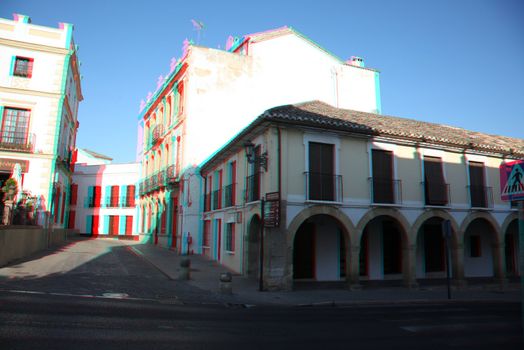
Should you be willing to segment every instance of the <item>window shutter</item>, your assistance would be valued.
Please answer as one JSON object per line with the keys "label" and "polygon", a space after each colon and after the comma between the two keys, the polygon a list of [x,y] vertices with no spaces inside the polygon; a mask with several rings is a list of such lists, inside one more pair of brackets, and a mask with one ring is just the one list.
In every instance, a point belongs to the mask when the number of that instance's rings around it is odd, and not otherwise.
{"label": "window shutter", "polygon": [[125,215],[121,215],[119,218],[119,234],[124,235],[126,230],[126,217]]}
{"label": "window shutter", "polygon": [[106,233],[105,234],[109,233],[109,216],[106,215],[102,218],[104,218],[103,228],[102,229],[102,233]]}
{"label": "window shutter", "polygon": [[70,204],[72,205],[76,205],[77,203],[77,197],[78,189],[78,185],[73,183],[72,185],[71,183],[71,191]]}
{"label": "window shutter", "polygon": [[88,215],[87,217],[86,215],[86,233],[92,233],[93,217],[92,215]]}

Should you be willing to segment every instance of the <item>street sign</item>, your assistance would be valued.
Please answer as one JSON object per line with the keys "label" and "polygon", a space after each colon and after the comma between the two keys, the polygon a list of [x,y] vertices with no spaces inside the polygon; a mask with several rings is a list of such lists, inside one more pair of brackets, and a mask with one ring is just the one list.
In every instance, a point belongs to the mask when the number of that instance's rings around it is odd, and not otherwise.
{"label": "street sign", "polygon": [[500,173],[500,177],[501,199],[504,201],[511,201],[524,200],[524,160],[515,161],[501,164],[499,168]]}
{"label": "street sign", "polygon": [[279,227],[280,221],[280,196],[279,192],[266,193],[266,199],[264,202],[264,227]]}

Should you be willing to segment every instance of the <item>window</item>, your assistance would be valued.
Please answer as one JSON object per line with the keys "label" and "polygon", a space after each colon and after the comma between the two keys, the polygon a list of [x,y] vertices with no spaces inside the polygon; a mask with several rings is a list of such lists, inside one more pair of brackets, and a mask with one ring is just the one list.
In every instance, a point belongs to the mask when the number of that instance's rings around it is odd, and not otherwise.
{"label": "window", "polygon": [[68,229],[74,229],[75,227],[75,220],[76,212],[74,210],[69,212],[68,225]]}
{"label": "window", "polygon": [[203,243],[203,247],[209,248],[210,247],[211,239],[211,222],[210,220],[206,220],[205,222],[204,220],[204,232]]}
{"label": "window", "polygon": [[479,235],[474,235],[470,236],[470,257],[481,257],[481,240]]}
{"label": "window", "polygon": [[119,232],[119,217],[115,215],[110,215],[109,217],[108,234],[117,235]]}
{"label": "window", "polygon": [[308,199],[314,200],[335,201],[335,194],[334,155],[334,145],[322,143],[310,142],[309,145],[309,171],[307,180],[308,186]]}
{"label": "window", "polygon": [[33,63],[34,60],[31,58],[16,56],[15,58],[13,74],[15,76],[30,78],[31,78],[32,75]]}
{"label": "window", "polygon": [[126,220],[125,225],[125,234],[127,235],[131,235],[133,230],[133,216],[126,216],[125,219]]}
{"label": "window", "polygon": [[99,233],[99,216],[97,215],[89,215],[91,216],[87,216],[86,225],[86,233],[97,234]]}
{"label": "window", "polygon": [[26,146],[27,144],[29,126],[30,110],[13,108],[8,108],[6,107],[3,114],[2,125],[0,133],[0,143],[3,144],[19,145]]}
{"label": "window", "polygon": [[[254,162],[249,165],[250,169],[249,171],[250,175],[246,178],[246,201],[249,202],[256,201],[260,199],[260,162]],[[254,151],[255,153],[255,159],[260,159],[261,153],[261,149],[260,145],[256,146]]]}
{"label": "window", "polygon": [[119,186],[111,186],[110,193],[110,197],[109,206],[112,207],[118,207],[119,193]]}
{"label": "window", "polygon": [[424,180],[425,202],[426,205],[433,205],[442,206],[448,204],[448,187],[444,180],[442,164],[441,158],[424,156]]}
{"label": "window", "polygon": [[226,207],[230,207],[234,205],[235,205],[235,199],[236,191],[235,187],[236,183],[236,162],[234,161],[230,163],[229,164],[229,185],[225,186],[224,201],[224,206]]}
{"label": "window", "polygon": [[89,186],[88,191],[88,207],[100,207],[101,199],[101,186]]}
{"label": "window", "polygon": [[78,185],[73,183],[72,185],[71,183],[71,190],[70,205],[76,205],[77,203],[77,197],[78,189]]}
{"label": "window", "polygon": [[395,203],[394,183],[393,176],[393,153],[390,151],[372,149],[372,183],[373,203],[387,203],[391,204]]}
{"label": "window", "polygon": [[134,207],[135,205],[135,185],[128,185],[127,187],[125,205],[127,207]]}
{"label": "window", "polygon": [[483,208],[487,207],[487,200],[485,184],[484,173],[484,164],[479,162],[469,162],[469,169],[470,191],[470,199],[472,207],[478,207]]}
{"label": "window", "polygon": [[235,224],[233,223],[228,223],[226,224],[225,237],[225,250],[229,252],[234,252],[235,250]]}

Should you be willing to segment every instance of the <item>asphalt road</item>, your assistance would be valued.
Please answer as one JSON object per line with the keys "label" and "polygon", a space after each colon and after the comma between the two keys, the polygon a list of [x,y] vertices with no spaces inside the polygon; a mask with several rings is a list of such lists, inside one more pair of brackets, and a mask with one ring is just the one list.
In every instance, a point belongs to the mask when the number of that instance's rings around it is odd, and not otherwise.
{"label": "asphalt road", "polygon": [[102,240],[63,246],[59,251],[48,251],[25,261],[0,270],[0,349],[88,349],[92,350],[115,349],[220,349],[224,348],[269,349],[347,349],[524,349],[521,338],[520,304],[509,302],[431,302],[302,307],[294,306],[253,306],[223,303],[212,294],[193,287],[184,282],[172,281],[122,243]]}
{"label": "asphalt road", "polygon": [[0,292],[0,349],[127,349],[223,349],[227,348],[270,349],[343,349],[347,348],[364,349],[523,349],[520,337],[519,305],[512,303],[492,303],[415,304],[335,307],[259,307],[247,308],[236,305],[212,304],[175,305],[157,301],[106,299],[100,298],[5,292]]}

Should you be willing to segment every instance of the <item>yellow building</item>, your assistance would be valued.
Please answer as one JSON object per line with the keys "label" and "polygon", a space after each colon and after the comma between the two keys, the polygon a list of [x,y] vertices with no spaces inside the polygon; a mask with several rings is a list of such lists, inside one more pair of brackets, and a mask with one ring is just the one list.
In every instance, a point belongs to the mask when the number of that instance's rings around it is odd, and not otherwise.
{"label": "yellow building", "polygon": [[273,108],[265,112],[200,167],[204,181],[203,236],[203,254],[238,272],[262,279],[265,289],[288,289],[301,282],[341,281],[356,286],[374,281],[390,281],[411,286],[446,277],[446,241],[443,237],[442,223],[449,220],[452,229],[449,242],[452,279],[458,285],[474,280],[505,282],[508,278],[518,274],[517,210],[509,203],[500,201],[499,166],[503,162],[524,158],[524,140],[478,133],[454,127],[338,108],[317,101]]}

